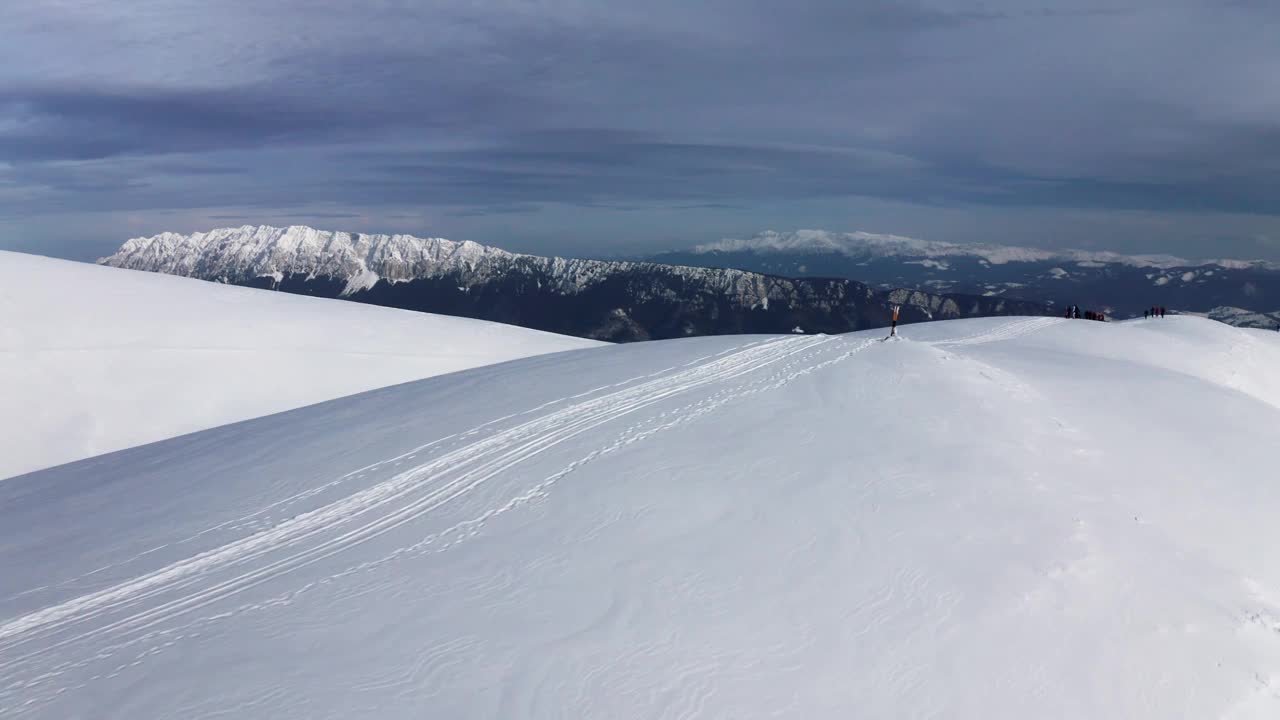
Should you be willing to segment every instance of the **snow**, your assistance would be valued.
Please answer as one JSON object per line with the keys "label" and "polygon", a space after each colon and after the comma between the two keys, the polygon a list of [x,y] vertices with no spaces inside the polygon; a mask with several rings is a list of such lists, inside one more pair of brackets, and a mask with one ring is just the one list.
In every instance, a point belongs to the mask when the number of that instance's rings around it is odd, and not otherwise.
{"label": "snow", "polygon": [[898,235],[863,232],[837,233],[820,230],[799,230],[792,232],[765,231],[750,238],[731,238],[695,247],[695,252],[741,252],[746,251],[772,253],[799,252],[835,252],[855,256],[868,254],[874,257],[917,257],[933,259],[957,256],[975,256],[994,264],[1004,264],[1008,262],[1046,260],[1057,256],[1046,251],[991,245],[965,245],[921,239]]}
{"label": "snow", "polygon": [[920,265],[927,268],[944,271],[951,269],[948,263],[944,261],[925,259],[927,260],[911,261],[906,261],[902,264],[909,264]]}
{"label": "snow", "polygon": [[305,226],[276,227],[247,225],[184,235],[170,232],[127,240],[115,254],[99,261],[103,264],[132,269],[156,271],[174,275],[235,280],[248,277],[296,275],[341,278],[347,282],[343,295],[372,287],[377,281],[397,282],[459,269],[482,273],[489,266],[509,262],[517,256],[506,251],[469,242],[457,242],[441,238],[419,238],[407,235],[366,234],[319,230]]}
{"label": "snow", "polygon": [[992,318],[904,326],[898,342],[880,342],[883,331],[836,336],[722,337],[612,346],[473,369],[190,435],[0,483],[0,711],[4,718],[694,717],[1269,718],[1280,716],[1280,527],[1275,451],[1280,443],[1280,333],[1241,330],[1192,316],[1110,323],[1034,318]]}
{"label": "snow", "polygon": [[1253,328],[1269,330],[1280,328],[1280,311],[1268,313],[1256,312],[1241,308],[1229,306],[1221,306],[1210,309],[1207,313],[1186,313],[1204,316],[1214,320],[1238,327]]}
{"label": "snow", "polygon": [[[354,293],[372,288],[381,279],[377,273],[366,269],[354,275],[348,279],[340,295],[344,297]],[[282,274],[277,271],[276,275]]]}
{"label": "snow", "polygon": [[597,343],[497,324],[248,289],[0,251],[0,390],[1,478],[115,450],[383,386],[540,353],[587,347]]}
{"label": "snow", "polygon": [[1103,267],[1109,263],[1166,269],[1194,265],[1213,265],[1227,268],[1280,270],[1280,265],[1263,261],[1219,260],[1194,261],[1169,255],[1128,255],[1109,251],[1063,250],[1058,251],[984,243],[965,244],[859,231],[842,233],[819,230],[799,230],[789,232],[765,231],[748,238],[728,238],[694,247],[694,252],[819,253],[839,253],[854,257],[913,257],[934,259],[954,257],[969,257],[990,265],[1061,260],[1073,262],[1079,267]]}
{"label": "snow", "polygon": [[170,232],[127,240],[117,252],[98,261],[103,265],[232,283],[263,277],[282,279],[287,275],[332,278],[344,282],[343,297],[368,289],[380,282],[392,284],[420,279],[450,277],[464,281],[460,289],[510,276],[513,272],[533,275],[541,288],[545,279],[559,293],[576,294],[616,276],[644,272],[655,272],[698,281],[744,307],[758,306],[764,298],[786,299],[789,289],[772,277],[740,270],[676,266],[640,262],[587,260],[522,255],[468,241],[458,242],[441,238],[422,238],[400,234],[370,234],[320,230],[305,226],[276,227],[247,225],[184,235]]}

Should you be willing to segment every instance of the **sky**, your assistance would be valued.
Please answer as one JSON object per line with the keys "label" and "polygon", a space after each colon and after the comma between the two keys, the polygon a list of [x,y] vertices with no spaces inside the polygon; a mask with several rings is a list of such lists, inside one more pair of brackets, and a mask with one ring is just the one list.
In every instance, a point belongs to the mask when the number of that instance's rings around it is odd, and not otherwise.
{"label": "sky", "polygon": [[1011,0],[618,1],[582,0],[431,2],[17,0],[0,4],[0,247],[80,259],[104,256],[129,237],[248,224],[307,224],[327,229],[405,233],[475,240],[519,251],[601,256],[640,254],[768,230],[819,229],[903,234],[937,240],[1280,260],[1280,4],[1269,0],[1137,0],[1130,2]]}

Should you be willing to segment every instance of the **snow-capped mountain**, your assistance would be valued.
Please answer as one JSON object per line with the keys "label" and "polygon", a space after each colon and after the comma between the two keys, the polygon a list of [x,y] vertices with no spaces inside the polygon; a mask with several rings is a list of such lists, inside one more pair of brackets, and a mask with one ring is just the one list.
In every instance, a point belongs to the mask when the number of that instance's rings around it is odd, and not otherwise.
{"label": "snow-capped mountain", "polygon": [[891,304],[902,303],[904,323],[930,319],[1048,312],[1044,303],[927,292],[887,293],[847,279],[790,279],[742,270],[680,266],[654,263],[569,259],[516,254],[474,243],[432,238],[323,231],[299,226],[284,228],[244,226],[188,235],[170,233],[129,240],[102,264],[398,307],[487,319],[561,333],[610,340],[632,340],[748,332],[788,332],[797,327],[809,332],[839,332],[887,325]]}
{"label": "snow-capped mountain", "polygon": [[1280,299],[1280,265],[1263,261],[1216,260],[1193,261],[1166,255],[1124,255],[1119,253],[1074,250],[1056,251],[986,244],[959,244],[864,232],[838,233],[815,230],[765,232],[746,239],[728,239],[650,258],[656,261],[730,267],[791,276],[848,277],[882,288],[910,286],[934,292],[953,292],[1073,304],[1101,309],[1122,317],[1141,315],[1142,308],[1160,305],[1201,313],[1220,305],[1234,305],[1256,311],[1273,308]]}
{"label": "snow-capped mountain", "polygon": [[1280,333],[1243,330],[1192,316],[1104,323],[1039,318],[978,319],[913,325],[891,343],[879,331],[836,336],[717,337],[612,346],[524,359],[369,392],[0,482],[0,717],[10,720],[85,718],[381,718],[888,718],[1152,720],[1280,718],[1280,483],[1275,482],[1280,418]]}
{"label": "snow-capped mountain", "polygon": [[1192,265],[1212,265],[1237,269],[1256,267],[1277,270],[1280,266],[1262,261],[1214,260],[1197,263],[1170,255],[1127,255],[1108,251],[1050,250],[991,244],[961,244],[920,239],[904,236],[863,232],[837,233],[819,230],[801,230],[792,232],[767,231],[746,239],[727,239],[697,246],[693,251],[701,253],[726,253],[747,251],[762,253],[834,252],[853,257],[912,257],[926,259],[969,257],[995,265],[1017,262],[1057,261],[1075,263],[1112,263],[1144,268],[1170,269]]}
{"label": "snow-capped mountain", "polygon": [[82,458],[389,385],[531,355],[594,346],[594,342],[493,323],[266,292],[0,251],[0,414],[0,478]]}
{"label": "snow-capped mountain", "polygon": [[1208,318],[1237,327],[1270,330],[1280,329],[1280,311],[1267,313],[1259,312],[1254,312],[1240,308],[1230,307],[1217,307],[1203,314]]}

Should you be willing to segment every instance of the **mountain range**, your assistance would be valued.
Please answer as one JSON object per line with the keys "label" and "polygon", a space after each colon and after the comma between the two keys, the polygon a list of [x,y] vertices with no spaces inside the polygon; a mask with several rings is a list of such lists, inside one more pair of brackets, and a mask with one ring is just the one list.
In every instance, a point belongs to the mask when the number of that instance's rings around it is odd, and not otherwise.
{"label": "mountain range", "polygon": [[1210,310],[1206,313],[1194,313],[1237,327],[1280,331],[1280,311],[1270,312],[1256,312],[1234,307],[1218,307]]}
{"label": "mountain range", "polygon": [[695,267],[656,262],[571,259],[518,254],[472,242],[409,236],[326,231],[305,227],[246,226],[189,234],[166,233],[127,241],[115,254],[100,260],[102,264],[315,296],[338,297],[371,304],[490,320],[571,335],[611,341],[627,341],[738,333],[837,333],[888,325],[892,306],[901,305],[903,323],[935,319],[991,316],[1056,314],[1044,302],[971,294],[874,287],[849,278],[789,278],[741,269]]}
{"label": "mountain range", "polygon": [[1219,306],[1236,307],[1252,312],[1268,312],[1280,307],[1280,265],[1264,261],[1218,260],[1194,261],[1167,255],[1124,255],[1120,253],[1072,250],[1058,251],[988,244],[960,244],[862,232],[838,233],[816,230],[765,232],[746,239],[730,239],[648,257],[652,261],[740,269],[798,277],[851,277],[877,288],[917,287],[930,292],[971,294],[1092,307],[1117,317],[1141,316],[1143,309],[1157,305],[1189,312],[1206,313]]}

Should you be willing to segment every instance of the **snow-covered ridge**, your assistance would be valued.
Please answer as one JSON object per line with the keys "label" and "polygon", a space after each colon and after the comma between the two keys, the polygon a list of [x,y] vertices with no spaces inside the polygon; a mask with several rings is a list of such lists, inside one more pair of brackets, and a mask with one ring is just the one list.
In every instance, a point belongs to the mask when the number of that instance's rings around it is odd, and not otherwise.
{"label": "snow-covered ridge", "polygon": [[380,278],[393,282],[438,274],[442,270],[466,269],[474,272],[496,262],[509,261],[516,256],[506,251],[468,241],[457,242],[441,238],[420,238],[408,235],[365,234],[319,230],[301,225],[284,228],[245,225],[237,228],[224,228],[187,235],[169,232],[129,240],[114,254],[98,262],[111,266],[231,281],[248,277],[280,277],[289,274],[347,279],[347,294],[374,285]]}
{"label": "snow-covered ridge", "polygon": [[861,232],[838,233],[821,230],[800,230],[789,232],[766,231],[749,238],[727,239],[694,247],[696,253],[727,252],[787,253],[838,253],[854,257],[901,257],[924,258],[971,257],[997,265],[1018,262],[1066,261],[1080,263],[1113,263],[1138,267],[1167,268],[1213,265],[1234,269],[1257,268],[1280,270],[1280,265],[1263,261],[1247,261],[1222,259],[1202,261],[1190,260],[1169,255],[1128,255],[1106,251],[1063,250],[1057,251],[992,244],[963,244],[921,239],[898,235]]}
{"label": "snow-covered ridge", "polygon": [[373,286],[379,281],[395,282],[457,275],[464,283],[481,282],[507,274],[515,266],[542,274],[563,293],[577,292],[612,275],[646,270],[700,278],[718,291],[759,303],[770,297],[772,277],[747,271],[683,267],[642,262],[584,260],[519,254],[473,242],[403,235],[370,234],[320,230],[304,226],[277,227],[248,225],[185,235],[171,232],[127,240],[115,254],[98,260],[105,265],[234,283],[261,277],[281,278],[285,275],[333,278],[346,282],[344,296]]}
{"label": "snow-covered ridge", "polygon": [[488,322],[243,288],[0,251],[0,378],[0,478],[389,385],[545,353],[596,346],[596,342]]}
{"label": "snow-covered ridge", "polygon": [[[570,259],[519,254],[477,244],[436,238],[323,231],[301,226],[285,228],[245,226],[188,235],[170,233],[130,240],[117,253],[100,261],[105,265],[311,294],[395,305],[411,309],[453,312],[462,304],[479,317],[580,336],[619,341],[729,332],[784,332],[799,324],[810,331],[841,332],[888,322],[888,294],[855,279],[791,278],[749,270],[653,262]],[[910,300],[899,300],[911,320],[1046,312],[1039,302],[913,293]],[[487,307],[469,297],[522,298],[517,309]],[[569,298],[570,313],[553,304]],[[391,290],[386,285],[411,281],[412,285]],[[438,300],[441,294],[453,297],[453,303]],[[643,321],[632,313],[642,307]]]}

